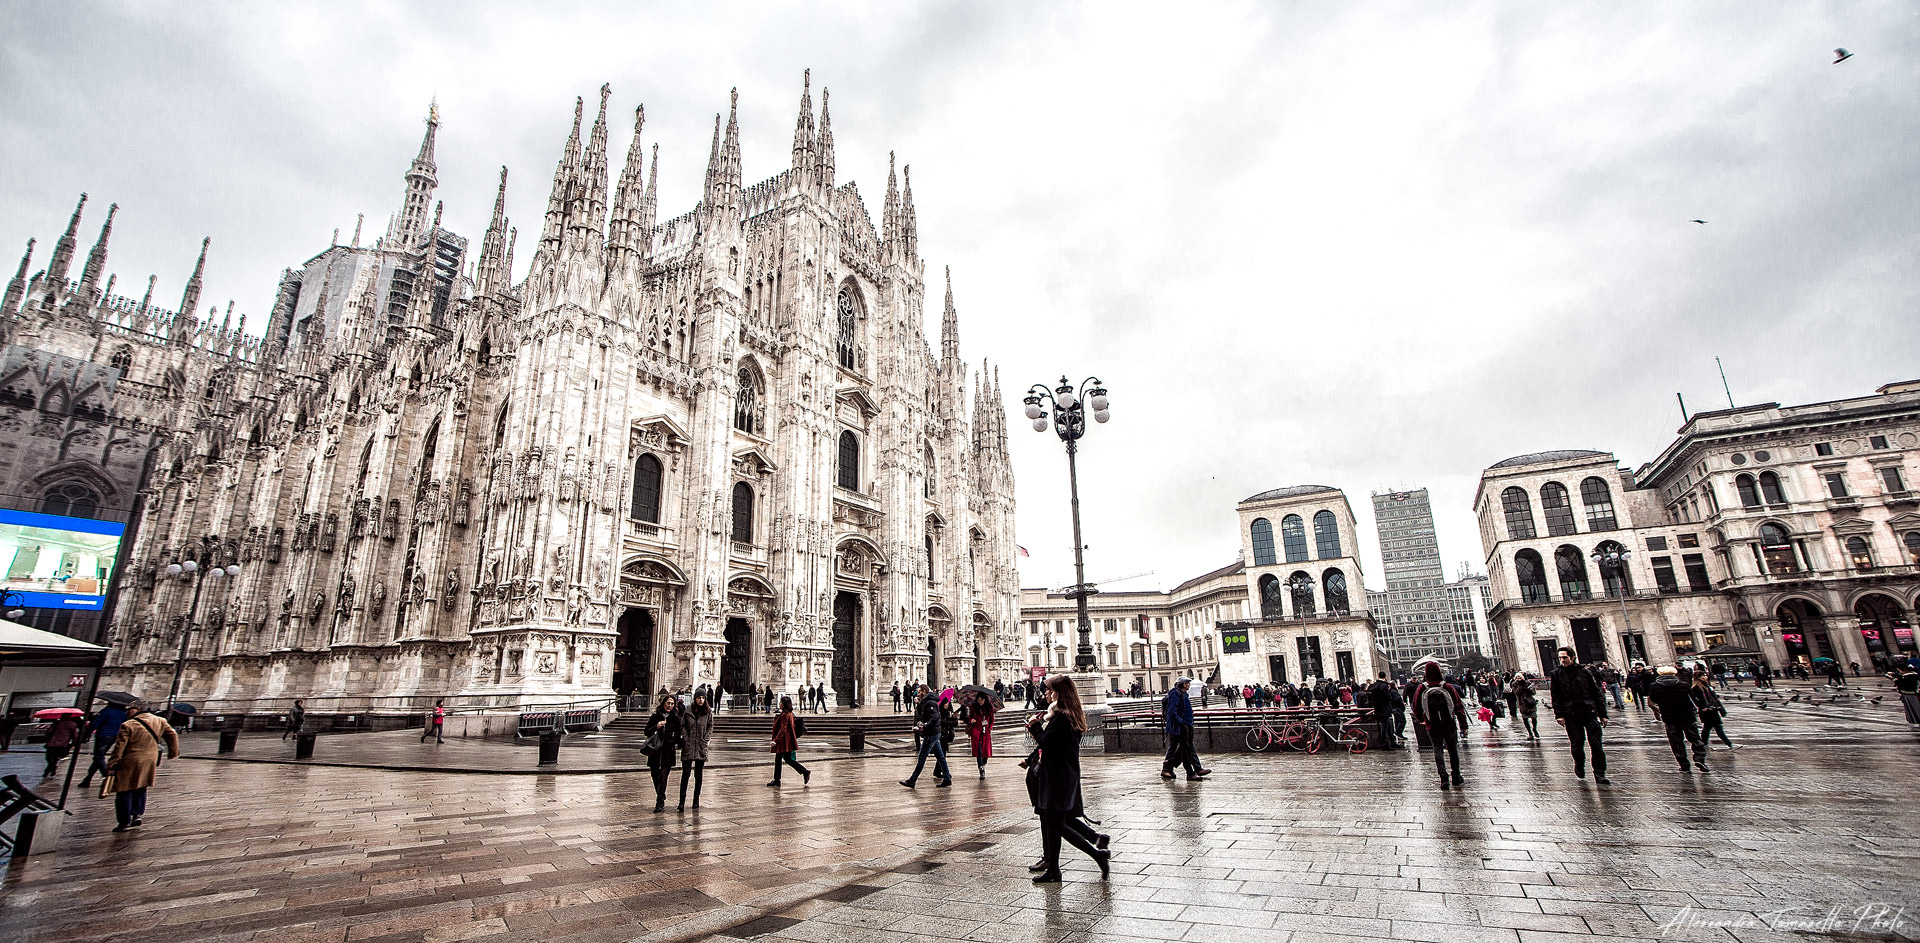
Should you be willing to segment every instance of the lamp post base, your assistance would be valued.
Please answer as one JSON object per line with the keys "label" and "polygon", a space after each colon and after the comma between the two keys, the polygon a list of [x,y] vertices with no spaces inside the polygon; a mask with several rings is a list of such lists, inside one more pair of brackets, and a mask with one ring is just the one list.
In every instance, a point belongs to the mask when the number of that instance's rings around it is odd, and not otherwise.
{"label": "lamp post base", "polygon": [[1082,702],[1082,707],[1090,725],[1097,725],[1099,718],[1112,708],[1106,702],[1109,679],[1105,674],[1096,672],[1073,672],[1068,675],[1071,679]]}

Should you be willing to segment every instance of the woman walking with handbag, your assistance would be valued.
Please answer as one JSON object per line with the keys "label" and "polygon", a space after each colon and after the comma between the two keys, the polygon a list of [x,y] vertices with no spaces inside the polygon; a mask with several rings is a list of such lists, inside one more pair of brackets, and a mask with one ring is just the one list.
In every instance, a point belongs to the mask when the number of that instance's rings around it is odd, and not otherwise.
{"label": "woman walking with handbag", "polygon": [[1053,675],[1046,683],[1050,706],[1044,715],[1035,715],[1027,729],[1039,744],[1039,773],[1033,785],[1033,804],[1041,822],[1042,858],[1028,869],[1039,872],[1033,879],[1034,884],[1059,883],[1062,878],[1059,868],[1060,844],[1063,838],[1095,861],[1104,879],[1109,874],[1111,853],[1104,848],[1106,836],[1096,835],[1081,821],[1084,817],[1078,744],[1087,726],[1079,697],[1068,675]]}
{"label": "woman walking with handbag", "polygon": [[774,764],[774,778],[766,785],[776,788],[780,786],[782,765],[790,766],[802,775],[804,786],[810,779],[810,771],[797,762],[798,739],[803,730],[794,713],[792,697],[782,695],[779,704],[779,712],[775,719],[771,744],[772,751],[776,756]]}
{"label": "woman walking with handbag", "polygon": [[177,734],[164,718],[147,712],[144,703],[136,701],[128,707],[129,714],[108,753],[105,765],[108,775],[103,789],[114,793],[117,824],[113,831],[122,832],[141,826],[145,808],[147,791],[154,782],[161,759],[161,744],[165,744],[171,759],[179,759],[180,747]]}
{"label": "woman walking with handbag", "polygon": [[682,714],[677,697],[667,694],[662,696],[647,723],[649,738],[644,749],[648,756],[648,764],[656,794],[655,813],[664,811],[668,779],[676,760],[676,748],[682,740],[683,732]]}
{"label": "woman walking with handbag", "polygon": [[1700,739],[1704,749],[1710,734],[1717,733],[1722,743],[1731,750],[1738,749],[1728,738],[1723,723],[1726,712],[1724,703],[1712,686],[1707,672],[1694,672],[1689,693],[1695,706],[1700,726]]}
{"label": "woman walking with handbag", "polygon": [[691,776],[693,784],[693,796],[692,807],[697,811],[700,806],[700,795],[703,783],[704,767],[708,759],[708,749],[715,718],[704,693],[697,693],[682,723],[683,743],[679,810],[684,811],[686,807],[688,781]]}
{"label": "woman walking with handbag", "polygon": [[971,703],[964,708],[968,734],[971,745],[971,751],[979,769],[979,778],[984,779],[988,759],[992,756],[992,743],[995,713],[992,703],[986,694],[976,691],[970,693]]}

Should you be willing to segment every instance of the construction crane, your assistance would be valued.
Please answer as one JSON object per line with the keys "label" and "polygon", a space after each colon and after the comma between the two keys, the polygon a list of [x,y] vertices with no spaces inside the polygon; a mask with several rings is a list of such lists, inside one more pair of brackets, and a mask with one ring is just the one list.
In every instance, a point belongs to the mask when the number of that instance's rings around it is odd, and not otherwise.
{"label": "construction crane", "polygon": [[[1144,571],[1136,573],[1098,580],[1090,581],[1087,586],[1097,586],[1101,584],[1123,582],[1154,575],[1156,571]],[[1050,594],[1064,594],[1079,588],[1075,586],[1066,586],[1052,590]]]}

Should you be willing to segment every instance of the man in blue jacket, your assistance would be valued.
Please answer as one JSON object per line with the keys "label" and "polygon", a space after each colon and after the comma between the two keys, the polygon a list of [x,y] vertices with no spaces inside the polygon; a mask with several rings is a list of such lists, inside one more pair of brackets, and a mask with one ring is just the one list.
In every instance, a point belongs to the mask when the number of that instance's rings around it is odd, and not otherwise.
{"label": "man in blue jacket", "polygon": [[1168,748],[1163,764],[1162,775],[1164,779],[1175,779],[1174,768],[1176,764],[1184,766],[1189,781],[1199,780],[1212,771],[1201,767],[1193,746],[1194,714],[1187,690],[1193,679],[1182,676],[1164,699],[1163,710]]}
{"label": "man in blue jacket", "polygon": [[105,766],[105,756],[129,716],[125,706],[118,704],[108,704],[90,723],[84,736],[91,736],[94,740],[92,761],[80,784],[81,788],[87,788],[95,772],[99,772],[103,777],[108,775]]}

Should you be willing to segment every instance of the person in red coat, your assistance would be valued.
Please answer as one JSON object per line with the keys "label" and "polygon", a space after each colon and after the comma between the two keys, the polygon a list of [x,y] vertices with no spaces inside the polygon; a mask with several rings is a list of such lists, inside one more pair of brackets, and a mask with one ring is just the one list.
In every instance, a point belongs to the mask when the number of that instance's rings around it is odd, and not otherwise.
{"label": "person in red coat", "polygon": [[766,785],[770,787],[780,787],[783,764],[791,767],[803,776],[803,786],[810,780],[810,771],[797,762],[798,730],[791,697],[782,695],[779,704],[779,711],[775,719],[772,736],[771,749],[775,756],[773,780]]}
{"label": "person in red coat", "polygon": [[987,695],[977,690],[969,694],[970,701],[965,708],[967,730],[971,743],[971,751],[978,765],[980,778],[984,780],[986,763],[992,754],[995,711]]}

